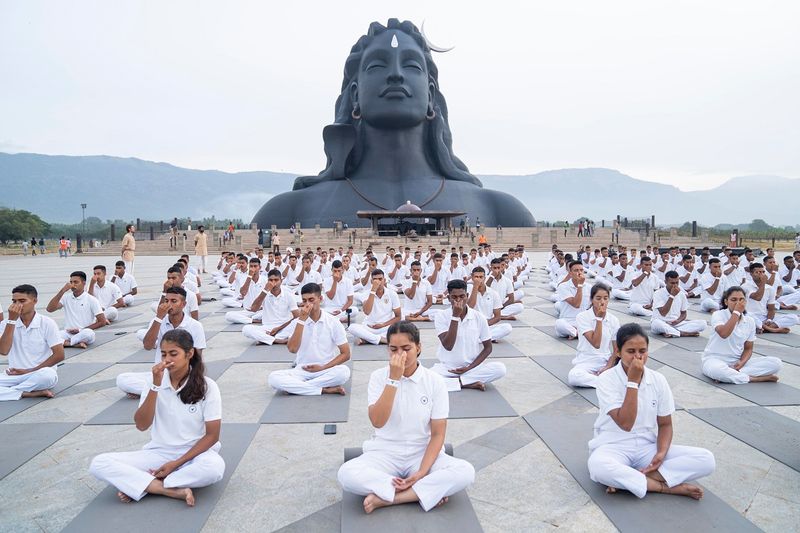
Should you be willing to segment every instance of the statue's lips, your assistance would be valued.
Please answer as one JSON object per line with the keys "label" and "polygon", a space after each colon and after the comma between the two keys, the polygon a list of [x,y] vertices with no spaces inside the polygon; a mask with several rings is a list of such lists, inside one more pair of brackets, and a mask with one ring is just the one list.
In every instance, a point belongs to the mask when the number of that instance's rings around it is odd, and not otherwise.
{"label": "statue's lips", "polygon": [[390,96],[394,96],[403,95],[407,97],[411,96],[410,92],[403,86],[391,86],[386,88],[380,93],[379,97]]}

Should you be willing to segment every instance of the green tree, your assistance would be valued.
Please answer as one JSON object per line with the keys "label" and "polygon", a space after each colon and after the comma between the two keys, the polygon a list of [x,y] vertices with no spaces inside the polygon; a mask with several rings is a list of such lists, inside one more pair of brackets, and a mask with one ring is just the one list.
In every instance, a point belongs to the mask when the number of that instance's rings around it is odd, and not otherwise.
{"label": "green tree", "polygon": [[35,236],[41,236],[48,231],[49,225],[43,221],[36,215],[24,210],[17,210],[0,207],[0,242],[4,245],[11,241],[27,240]]}

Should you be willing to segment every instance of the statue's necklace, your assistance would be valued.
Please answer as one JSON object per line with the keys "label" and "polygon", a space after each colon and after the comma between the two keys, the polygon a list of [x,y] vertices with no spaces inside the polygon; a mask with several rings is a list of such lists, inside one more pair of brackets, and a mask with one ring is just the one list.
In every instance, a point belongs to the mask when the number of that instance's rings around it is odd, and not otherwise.
{"label": "statue's necklace", "polygon": [[[380,209],[386,211],[394,211],[393,209],[389,209],[371,200],[358,189],[350,178],[345,177],[345,179],[352,188],[363,200]],[[432,196],[430,197],[424,202],[418,205],[421,208],[423,208],[437,198],[444,188],[445,182],[445,177],[442,175],[439,186]]]}

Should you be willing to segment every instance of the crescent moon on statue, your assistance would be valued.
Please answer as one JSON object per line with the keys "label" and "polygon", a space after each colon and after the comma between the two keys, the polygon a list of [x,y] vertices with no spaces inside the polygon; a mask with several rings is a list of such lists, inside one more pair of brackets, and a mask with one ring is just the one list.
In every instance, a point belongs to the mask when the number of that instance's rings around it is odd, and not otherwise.
{"label": "crescent moon on statue", "polygon": [[450,51],[454,49],[454,46],[447,48],[441,47],[434,45],[426,35],[424,29],[425,21],[423,20],[420,31],[429,49],[432,51],[440,53],[445,53]]}

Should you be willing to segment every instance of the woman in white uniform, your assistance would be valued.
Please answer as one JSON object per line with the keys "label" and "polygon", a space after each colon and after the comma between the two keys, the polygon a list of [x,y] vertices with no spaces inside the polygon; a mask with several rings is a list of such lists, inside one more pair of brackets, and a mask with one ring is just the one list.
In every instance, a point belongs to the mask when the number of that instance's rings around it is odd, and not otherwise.
{"label": "woman in white uniform", "polygon": [[610,292],[604,285],[595,284],[592,288],[590,294],[591,308],[579,313],[576,318],[576,322],[579,338],[576,357],[572,361],[573,366],[568,375],[568,383],[575,387],[596,387],[597,377],[601,374],[615,365],[618,358],[616,354],[616,334],[620,326],[618,319],[607,311]]}
{"label": "woman in white uniform", "polygon": [[699,499],[703,496],[703,488],[686,482],[710,475],[715,469],[714,455],[706,449],[686,446],[672,445],[673,428],[671,415],[674,411],[674,400],[667,381],[660,373],[645,367],[648,356],[648,338],[639,324],[625,324],[618,330],[616,339],[621,363],[599,376],[597,382],[597,393],[600,412],[594,426],[594,437],[589,443],[591,454],[587,463],[591,479],[608,487],[607,492],[612,493],[619,489],[627,490],[642,499],[648,491],[681,495]]}
{"label": "woman in white uniform", "polygon": [[147,394],[143,394],[133,420],[140,431],[151,429],[151,441],[140,451],[101,454],[92,460],[90,467],[92,475],[115,486],[122,502],[138,501],[147,494],[158,494],[183,500],[190,506],[194,505],[195,499],[191,489],[210,485],[222,479],[225,467],[224,460],[220,457],[221,399],[217,383],[204,375],[204,366],[200,355],[195,351],[191,334],[181,328],[164,333],[161,343],[162,360],[152,368],[152,381]]}
{"label": "woman in white uniform", "polygon": [[750,382],[778,381],[777,375],[783,364],[779,358],[770,356],[753,356],[753,344],[756,338],[756,322],[746,314],[746,298],[744,290],[740,287],[730,287],[723,294],[720,310],[713,313],[711,321],[711,336],[702,356],[702,372],[710,378],[719,382],[742,384]]}
{"label": "woman in white uniform", "polygon": [[363,503],[365,512],[369,513],[381,507],[418,501],[425,512],[446,502],[449,496],[467,488],[474,481],[475,471],[470,463],[445,454],[444,446],[449,405],[448,393],[442,377],[421,365],[417,360],[421,350],[419,330],[407,320],[391,325],[388,331],[390,365],[372,372],[368,388],[369,418],[375,429],[375,435],[363,444],[363,454],[343,464],[338,473],[338,479],[344,490],[356,494],[366,496]]}

